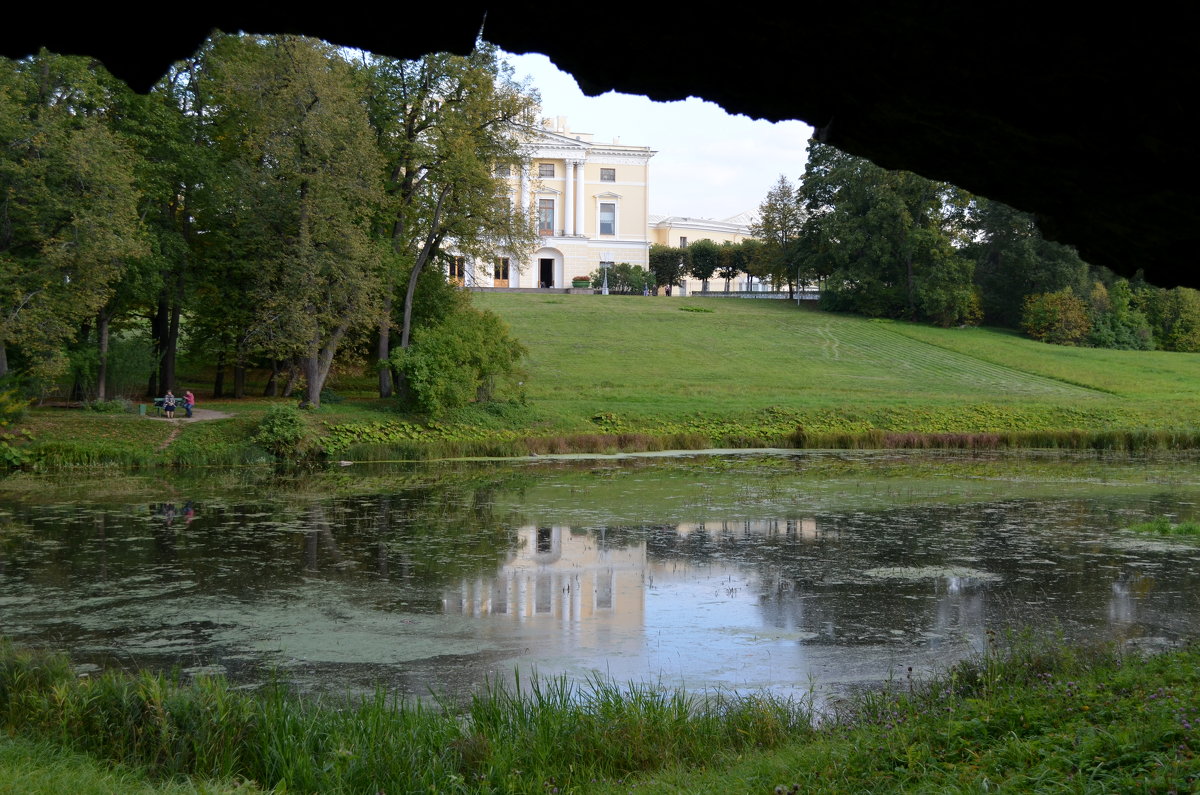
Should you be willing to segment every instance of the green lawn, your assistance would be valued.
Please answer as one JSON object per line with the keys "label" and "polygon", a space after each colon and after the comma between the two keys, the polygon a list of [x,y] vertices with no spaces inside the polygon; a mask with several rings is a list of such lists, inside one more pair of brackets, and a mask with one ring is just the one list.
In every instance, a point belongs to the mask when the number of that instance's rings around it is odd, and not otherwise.
{"label": "green lawn", "polygon": [[[968,446],[1096,447],[1106,449],[1195,447],[1200,441],[1200,355],[1068,348],[1044,344],[996,329],[944,329],[801,309],[785,301],[723,299],[484,293],[476,301],[504,317],[529,351],[524,401],[471,406],[434,419],[405,414],[395,401],[370,397],[373,379],[361,373],[341,373],[328,386],[343,397],[306,416],[317,445],[331,456],[354,460],[710,447],[801,446],[956,446],[953,437],[975,435]],[[201,392],[199,407],[232,413],[233,419],[175,426],[135,416],[57,409],[33,410],[25,422],[34,455],[49,468],[73,465],[153,466],[164,463],[223,466],[265,462],[270,456],[250,442],[268,405],[285,399],[208,400]]]}
{"label": "green lawn", "polygon": [[[635,419],[674,418],[693,412],[748,414],[771,408],[814,414],[827,411],[866,417],[882,428],[924,430],[898,417],[927,410],[952,411],[964,417],[966,425],[987,426],[987,420],[961,414],[1002,412],[999,424],[1040,424],[1033,415],[1045,415],[1049,427],[1194,427],[1200,420],[1200,357],[1194,354],[1113,351],[1052,346],[991,329],[942,329],[799,309],[787,302],[697,298],[677,299],[609,296],[541,296],[489,293],[476,297],[481,305],[502,315],[530,350],[529,397],[539,410],[549,415],[577,420],[605,411]],[[710,312],[680,311],[689,306]]]}

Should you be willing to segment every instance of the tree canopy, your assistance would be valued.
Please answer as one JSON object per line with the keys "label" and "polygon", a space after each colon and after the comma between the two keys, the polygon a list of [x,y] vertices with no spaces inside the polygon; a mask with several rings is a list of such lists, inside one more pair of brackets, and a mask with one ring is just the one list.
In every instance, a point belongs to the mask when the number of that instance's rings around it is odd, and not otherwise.
{"label": "tree canopy", "polygon": [[[392,328],[401,330],[401,348],[436,327],[439,311],[423,305],[453,300],[422,276],[429,266],[451,256],[481,258],[501,251],[519,261],[536,239],[527,208],[516,206],[497,167],[522,162],[521,129],[531,124],[539,104],[535,91],[516,81],[494,47],[481,43],[469,56],[431,55],[413,62],[355,54],[304,36],[217,34],[189,60],[176,64],[145,98],[135,95],[91,61],[43,53],[20,61],[0,60],[0,375],[8,373],[10,352],[22,372],[62,373],[67,356],[101,384],[90,392],[103,398],[110,326],[148,336],[155,363],[147,388],[152,395],[175,386],[175,360],[183,350],[197,362],[215,366],[214,394],[222,394],[226,365],[234,367],[234,396],[243,395],[246,367],[269,365],[277,376],[289,372],[286,394],[303,373],[306,401],[314,406],[337,357],[364,362],[369,335],[379,337],[378,361],[389,362]],[[491,322],[459,307],[457,314],[483,329]],[[391,390],[391,367],[383,366],[380,387]]]}
{"label": "tree canopy", "polygon": [[30,369],[52,375],[63,370],[62,345],[79,331],[78,324],[94,315],[107,301],[128,260],[146,253],[134,177],[137,156],[116,127],[123,95],[130,93],[87,59],[58,56],[44,51],[19,63],[0,61],[0,244],[0,377],[8,373],[8,347],[19,346]]}
{"label": "tree canopy", "polygon": [[[412,62],[371,55],[364,58],[362,73],[370,116],[383,162],[386,197],[377,220],[377,234],[387,242],[391,266],[387,271],[384,299],[385,312],[379,327],[378,359],[382,362],[389,358],[391,331],[398,324],[402,349],[410,344],[414,295],[421,273],[429,263],[451,254],[481,259],[503,251],[519,263],[537,239],[530,211],[509,198],[507,181],[498,175],[501,166],[516,166],[522,159],[520,129],[532,125],[539,103],[537,93],[516,80],[493,46],[480,42],[468,56],[433,54]],[[390,370],[380,367],[380,395],[391,393]],[[399,285],[395,279],[402,270],[408,274],[407,284]],[[397,324],[391,313],[397,305],[401,313]]]}

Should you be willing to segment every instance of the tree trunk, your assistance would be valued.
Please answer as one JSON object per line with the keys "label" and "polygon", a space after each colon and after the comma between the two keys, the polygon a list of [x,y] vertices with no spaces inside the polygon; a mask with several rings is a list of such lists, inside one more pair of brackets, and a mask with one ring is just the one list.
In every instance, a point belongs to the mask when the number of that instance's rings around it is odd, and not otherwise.
{"label": "tree trunk", "polygon": [[341,338],[347,330],[347,325],[343,324],[332,331],[324,345],[318,348],[319,339],[312,342],[312,353],[304,358],[302,362],[306,379],[306,393],[304,405],[311,408],[318,408],[320,404],[320,395],[331,368],[332,362]]}
{"label": "tree trunk", "polygon": [[238,399],[245,398],[246,365],[240,361],[234,364],[233,373],[234,382],[233,391],[233,398]]}
{"label": "tree trunk", "polygon": [[6,342],[0,338],[0,378],[5,377],[8,373],[7,353],[6,348]]}
{"label": "tree trunk", "polygon": [[223,350],[218,353],[217,358],[213,392],[213,398],[220,398],[224,397],[223,386],[224,388],[225,366],[225,354]]}
{"label": "tree trunk", "polygon": [[160,375],[160,380],[164,390],[176,390],[176,358],[178,339],[180,326],[181,302],[176,300],[169,306],[169,318],[166,342]]}
{"label": "tree trunk", "polygon": [[429,259],[439,248],[446,232],[441,229],[441,217],[445,200],[450,192],[451,186],[447,185],[441,190],[434,210],[430,233],[427,237],[420,253],[415,259],[408,283],[403,306],[403,317],[401,331],[401,348],[407,350],[410,343],[413,300],[419,276]]}
{"label": "tree trunk", "polygon": [[302,407],[309,408],[318,408],[320,404],[319,359],[317,352],[304,357],[301,361],[301,366],[306,380],[305,393],[302,403]]}
{"label": "tree trunk", "polygon": [[107,400],[106,382],[109,347],[109,327],[110,315],[102,309],[97,318],[98,346],[99,353],[97,379],[97,401],[103,401]]}
{"label": "tree trunk", "polygon": [[234,380],[233,395],[234,399],[241,399],[245,397],[246,365],[246,358],[243,346],[240,343],[235,351],[235,359],[233,371]]}
{"label": "tree trunk", "polygon": [[263,392],[263,397],[275,397],[278,393],[278,378],[281,368],[281,361],[273,358],[271,361],[272,366],[272,370]]}
{"label": "tree trunk", "polygon": [[379,329],[377,348],[377,357],[379,384],[379,394],[381,398],[387,398],[392,396],[393,390],[391,371],[388,362],[390,351],[391,314],[392,304],[392,298],[389,287],[389,292],[385,297]]}
{"label": "tree trunk", "polygon": [[155,375],[151,378],[152,387],[150,397],[155,397],[169,389],[168,383],[163,377],[163,363],[166,353],[166,341],[168,334],[169,308],[165,288],[160,294],[155,315],[151,322],[151,332],[157,365]]}
{"label": "tree trunk", "polygon": [[288,376],[282,393],[282,397],[289,398],[293,395],[299,376],[299,370],[294,359],[288,361]]}
{"label": "tree trunk", "polygon": [[150,326],[152,343],[156,364],[149,377],[147,393],[147,398],[157,398],[160,394],[160,381],[161,363],[164,352],[164,341],[166,334],[167,318],[168,314],[165,293],[160,295],[155,314],[150,319]]}

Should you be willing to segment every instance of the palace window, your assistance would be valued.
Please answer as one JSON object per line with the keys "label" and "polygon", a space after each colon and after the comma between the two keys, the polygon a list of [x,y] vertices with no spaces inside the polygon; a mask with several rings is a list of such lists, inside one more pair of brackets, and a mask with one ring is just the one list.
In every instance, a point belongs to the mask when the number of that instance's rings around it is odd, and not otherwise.
{"label": "palace window", "polygon": [[554,163],[539,163],[538,168],[538,176],[544,178],[551,178],[555,177],[555,167]]}
{"label": "palace window", "polygon": [[554,199],[540,199],[538,211],[538,226],[539,234],[544,235],[554,235]]}
{"label": "palace window", "polygon": [[599,234],[604,235],[615,235],[616,223],[616,203],[601,202],[599,206]]}
{"label": "palace window", "polygon": [[616,168],[600,168],[600,180],[603,182],[616,182]]}
{"label": "palace window", "polygon": [[507,257],[496,258],[494,270],[494,279],[498,281],[509,281],[510,259]]}
{"label": "palace window", "polygon": [[511,176],[510,166],[507,164],[496,165],[496,170],[495,172],[497,177],[506,178]]}
{"label": "palace window", "polygon": [[465,258],[461,256],[454,256],[451,260],[449,266],[449,277],[450,281],[460,284],[464,284],[465,274]]}
{"label": "palace window", "polygon": [[679,236],[679,248],[686,248],[688,244],[688,238],[685,236]]}

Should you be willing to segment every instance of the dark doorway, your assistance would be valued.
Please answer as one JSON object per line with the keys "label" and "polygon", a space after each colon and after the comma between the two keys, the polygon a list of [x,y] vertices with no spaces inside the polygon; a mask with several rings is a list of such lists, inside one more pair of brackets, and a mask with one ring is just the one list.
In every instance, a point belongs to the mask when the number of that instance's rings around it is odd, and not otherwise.
{"label": "dark doorway", "polygon": [[554,259],[541,258],[539,261],[539,287],[546,288],[554,287]]}

